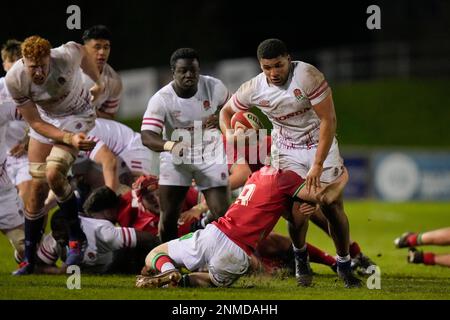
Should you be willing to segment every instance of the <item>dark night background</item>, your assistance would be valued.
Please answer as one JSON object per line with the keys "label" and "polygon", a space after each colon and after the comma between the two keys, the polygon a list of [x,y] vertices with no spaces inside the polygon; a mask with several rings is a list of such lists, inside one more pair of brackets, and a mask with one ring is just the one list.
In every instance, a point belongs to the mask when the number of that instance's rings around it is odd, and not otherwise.
{"label": "dark night background", "polygon": [[[203,61],[210,62],[228,58],[255,56],[255,50],[259,42],[272,36],[283,39],[293,53],[324,48],[336,48],[348,45],[369,44],[380,41],[407,41],[417,47],[427,46],[431,43],[445,45],[450,38],[450,3],[446,1],[431,0],[425,1],[337,1],[329,3],[318,1],[276,1],[272,2],[240,1],[168,1],[100,0],[96,1],[63,1],[9,2],[3,6],[0,33],[1,43],[10,38],[22,40],[29,35],[38,34],[49,39],[55,47],[69,40],[80,41],[83,29],[95,24],[104,24],[110,27],[114,36],[113,47],[110,63],[118,70],[151,66],[166,66],[173,50],[179,47],[190,46],[199,50]],[[380,5],[382,14],[382,30],[370,30],[366,29],[367,7],[371,4]],[[72,4],[80,5],[82,15],[82,30],[71,30],[66,29],[67,7]]]}

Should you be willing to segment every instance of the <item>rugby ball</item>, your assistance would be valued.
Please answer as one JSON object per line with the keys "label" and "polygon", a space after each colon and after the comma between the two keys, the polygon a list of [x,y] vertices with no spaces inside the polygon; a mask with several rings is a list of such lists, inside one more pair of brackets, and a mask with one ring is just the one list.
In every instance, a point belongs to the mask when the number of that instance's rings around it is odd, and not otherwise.
{"label": "rugby ball", "polygon": [[243,111],[235,113],[231,119],[231,126],[235,131],[236,129],[241,128],[245,130],[250,129],[258,130],[262,128],[263,128],[263,126],[258,117],[254,114],[250,112],[241,112]]}

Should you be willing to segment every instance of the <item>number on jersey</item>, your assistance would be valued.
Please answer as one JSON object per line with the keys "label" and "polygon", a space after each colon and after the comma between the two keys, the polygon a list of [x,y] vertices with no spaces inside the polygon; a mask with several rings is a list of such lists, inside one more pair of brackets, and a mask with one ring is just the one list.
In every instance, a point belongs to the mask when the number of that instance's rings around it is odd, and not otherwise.
{"label": "number on jersey", "polygon": [[236,199],[235,204],[239,204],[245,206],[247,206],[256,188],[256,184],[248,184],[244,186],[244,187],[238,198]]}

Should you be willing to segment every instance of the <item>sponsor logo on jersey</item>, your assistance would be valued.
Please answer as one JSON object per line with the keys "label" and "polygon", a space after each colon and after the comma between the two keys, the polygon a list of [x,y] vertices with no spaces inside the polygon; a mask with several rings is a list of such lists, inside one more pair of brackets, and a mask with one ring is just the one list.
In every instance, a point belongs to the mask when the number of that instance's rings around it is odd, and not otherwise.
{"label": "sponsor logo on jersey", "polygon": [[263,107],[268,107],[270,105],[270,101],[266,100],[263,100],[259,102],[259,105]]}
{"label": "sponsor logo on jersey", "polygon": [[294,95],[298,101],[302,101],[302,100],[306,99],[306,95],[305,97],[300,89],[295,89],[294,91]]}
{"label": "sponsor logo on jersey", "polygon": [[210,101],[207,100],[203,102],[203,106],[205,110],[209,110],[211,107],[211,105]]}

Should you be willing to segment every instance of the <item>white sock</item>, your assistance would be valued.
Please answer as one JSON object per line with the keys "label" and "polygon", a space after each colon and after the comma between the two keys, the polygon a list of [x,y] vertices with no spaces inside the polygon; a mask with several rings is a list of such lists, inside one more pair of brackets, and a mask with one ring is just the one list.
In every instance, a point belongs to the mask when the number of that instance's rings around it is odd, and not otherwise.
{"label": "white sock", "polygon": [[163,273],[167,271],[176,269],[174,265],[170,262],[167,262],[163,264],[161,268],[161,273]]}
{"label": "white sock", "polygon": [[337,260],[338,263],[345,263],[351,260],[351,259],[350,255],[349,255],[342,257],[338,255],[336,260]]}

